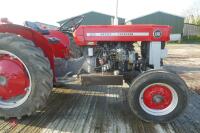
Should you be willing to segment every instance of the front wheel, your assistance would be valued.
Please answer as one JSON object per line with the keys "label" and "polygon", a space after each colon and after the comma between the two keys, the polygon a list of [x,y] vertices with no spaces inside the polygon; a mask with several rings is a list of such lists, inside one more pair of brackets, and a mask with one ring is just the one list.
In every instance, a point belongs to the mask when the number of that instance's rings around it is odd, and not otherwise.
{"label": "front wheel", "polygon": [[161,123],[165,123],[171,121],[182,113],[186,107],[187,103],[187,92],[188,88],[184,82],[180,77],[175,74],[166,71],[160,70],[152,70],[154,71],[149,71],[137,77],[133,82],[130,87],[128,95],[128,99],[129,105],[132,111],[140,118],[146,121],[150,122]]}

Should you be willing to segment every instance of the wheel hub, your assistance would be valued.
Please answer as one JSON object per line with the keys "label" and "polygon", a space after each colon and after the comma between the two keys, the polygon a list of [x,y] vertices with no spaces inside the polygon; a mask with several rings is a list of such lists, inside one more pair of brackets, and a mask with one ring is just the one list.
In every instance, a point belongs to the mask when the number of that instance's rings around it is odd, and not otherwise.
{"label": "wheel hub", "polygon": [[162,83],[154,83],[156,84],[152,84],[144,88],[141,92],[139,97],[139,101],[140,105],[144,111],[152,115],[156,116],[160,116],[165,115],[169,113],[174,110],[178,103],[178,97],[176,91],[170,86],[166,84]]}
{"label": "wheel hub", "polygon": [[152,100],[155,104],[156,102],[157,104],[162,102],[163,100],[163,96],[159,95],[154,95]]}
{"label": "wheel hub", "polygon": [[153,85],[149,87],[144,91],[144,104],[150,108],[153,109],[163,109],[169,106],[172,100],[172,94],[170,90],[165,86],[159,85]]}
{"label": "wheel hub", "polygon": [[17,106],[23,103],[30,93],[30,75],[27,68],[26,67],[22,60],[15,55],[7,51],[0,50],[0,108],[12,108]]}
{"label": "wheel hub", "polygon": [[26,90],[25,90],[29,85],[29,81],[28,76],[24,67],[23,66],[23,65],[18,59],[14,58],[12,58],[12,56],[4,54],[3,56],[1,53],[0,58],[0,96],[1,96],[3,100],[7,100],[13,97],[15,97],[19,95],[23,95],[26,94]]}

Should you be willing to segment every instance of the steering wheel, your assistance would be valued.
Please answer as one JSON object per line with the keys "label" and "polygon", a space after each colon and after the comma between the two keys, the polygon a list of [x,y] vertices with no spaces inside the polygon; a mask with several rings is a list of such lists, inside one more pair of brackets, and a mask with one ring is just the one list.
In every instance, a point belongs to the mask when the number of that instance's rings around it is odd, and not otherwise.
{"label": "steering wheel", "polygon": [[64,33],[73,33],[80,25],[84,19],[84,16],[78,16],[76,17],[75,17],[71,19],[70,19],[62,24],[59,29],[59,31],[63,32]]}

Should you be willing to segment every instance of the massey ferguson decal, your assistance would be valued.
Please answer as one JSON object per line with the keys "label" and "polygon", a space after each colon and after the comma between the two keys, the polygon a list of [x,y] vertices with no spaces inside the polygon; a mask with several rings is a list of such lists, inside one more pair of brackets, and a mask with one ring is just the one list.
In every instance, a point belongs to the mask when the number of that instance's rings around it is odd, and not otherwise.
{"label": "massey ferguson decal", "polygon": [[160,30],[156,30],[153,32],[153,36],[156,38],[160,38],[162,36],[162,32]]}
{"label": "massey ferguson decal", "polygon": [[90,37],[94,36],[92,37],[103,36],[149,36],[149,32],[107,32],[109,33],[105,32],[107,33],[103,32],[101,33],[87,33],[88,38],[89,37]]}

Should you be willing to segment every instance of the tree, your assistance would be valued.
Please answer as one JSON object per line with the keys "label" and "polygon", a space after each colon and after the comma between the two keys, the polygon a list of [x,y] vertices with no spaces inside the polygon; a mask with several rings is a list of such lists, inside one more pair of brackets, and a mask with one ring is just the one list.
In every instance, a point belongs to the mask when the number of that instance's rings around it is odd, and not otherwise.
{"label": "tree", "polygon": [[185,11],[184,10],[185,19],[185,23],[196,24],[196,25],[200,25],[200,1],[196,2],[190,7],[190,8]]}

